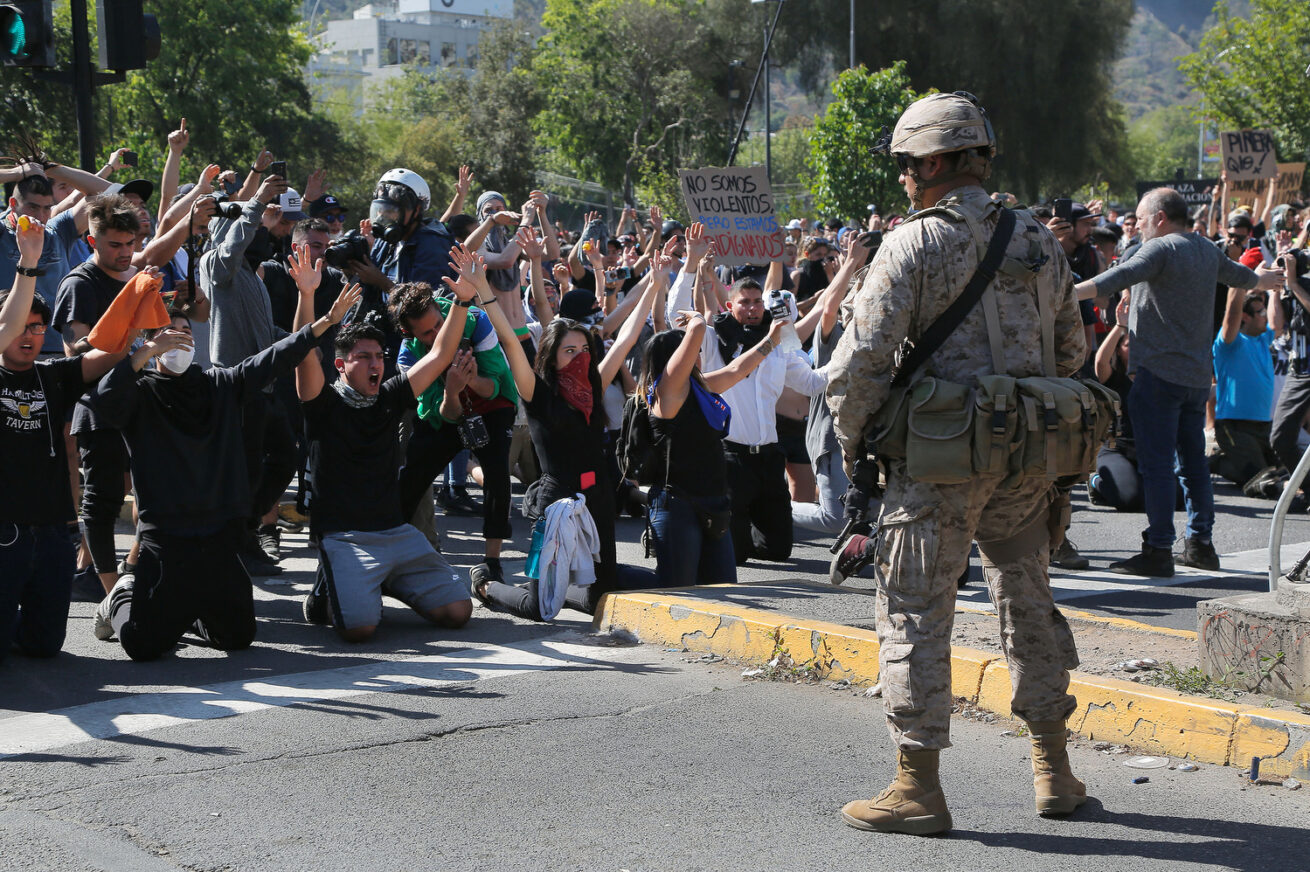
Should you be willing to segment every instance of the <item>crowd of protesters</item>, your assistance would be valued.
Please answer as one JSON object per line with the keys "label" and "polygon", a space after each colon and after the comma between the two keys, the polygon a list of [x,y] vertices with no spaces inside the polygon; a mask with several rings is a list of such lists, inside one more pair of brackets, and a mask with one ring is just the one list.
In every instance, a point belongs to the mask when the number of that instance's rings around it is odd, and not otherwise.
{"label": "crowd of protesters", "polygon": [[[565,605],[591,613],[607,590],[733,582],[749,560],[789,561],[796,528],[831,537],[841,529],[847,474],[825,400],[826,364],[842,335],[841,304],[900,215],[783,223],[785,262],[723,267],[705,228],[626,208],[612,228],[593,212],[576,227],[556,226],[550,196],[537,190],[518,207],[490,188],[468,203],[475,179],[461,167],[452,200],[439,215],[424,178],[399,167],[381,176],[366,216],[351,214],[314,171],[301,193],[288,185],[286,165],[263,151],[244,174],[208,165],[194,183],[180,184],[179,167],[190,138],[184,122],[170,137],[162,180],[110,181],[126,172],[121,149],[97,175],[69,168],[36,153],[1,171],[9,204],[0,221],[0,655],[54,656],[63,645],[71,600],[96,601],[95,636],[118,641],[133,660],[163,655],[187,632],[222,650],[251,645],[257,626],[251,577],[280,582],[283,530],[306,531],[320,563],[303,616],[357,642],[377,632],[385,593],[443,628],[469,622],[474,602],[533,620],[551,620]],[[1031,207],[1061,242],[1079,286],[1091,348],[1086,371],[1126,399],[1126,428],[1102,450],[1086,490],[1092,503],[1149,514],[1142,555],[1109,568],[1140,575],[1172,575],[1174,562],[1214,569],[1212,472],[1261,497],[1276,497],[1299,456],[1310,399],[1310,297],[1293,278],[1308,229],[1299,202],[1275,203],[1272,183],[1263,203],[1226,214],[1226,184],[1198,215],[1164,191],[1121,215],[1095,202]],[[442,554],[436,512],[482,516],[483,557],[470,567],[454,567]],[[1189,298],[1170,297],[1162,266],[1201,244],[1208,285]],[[625,513],[645,518],[648,566],[618,562],[615,520]],[[1089,565],[1066,536],[1054,537],[1051,562],[1074,570]],[[130,492],[135,539],[125,552],[115,546],[115,529]],[[1185,504],[1190,518],[1181,554],[1171,554],[1174,505]],[[500,561],[507,540],[530,555],[520,579]],[[1133,409],[1175,408],[1172,426]],[[514,478],[525,488],[515,526]],[[1214,322],[1194,318],[1200,297]]]}

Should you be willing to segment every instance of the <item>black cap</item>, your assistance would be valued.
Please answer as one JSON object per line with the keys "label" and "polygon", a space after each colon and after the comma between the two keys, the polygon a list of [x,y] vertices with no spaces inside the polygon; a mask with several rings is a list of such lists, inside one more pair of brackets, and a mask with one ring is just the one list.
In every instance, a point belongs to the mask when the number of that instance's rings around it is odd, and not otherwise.
{"label": "black cap", "polygon": [[1100,212],[1093,213],[1084,203],[1074,202],[1071,208],[1071,223],[1075,223],[1081,220],[1091,218],[1100,218],[1103,214]]}
{"label": "black cap", "polygon": [[332,209],[340,209],[343,213],[348,211],[340,202],[336,197],[330,194],[326,194],[309,204],[308,213],[310,217],[318,217],[324,213]]}
{"label": "black cap", "polygon": [[581,322],[601,310],[593,292],[583,289],[574,289],[563,295],[559,303],[558,315],[563,318]]}
{"label": "black cap", "polygon": [[152,182],[142,179],[135,179],[119,186],[113,193],[124,194],[135,194],[139,196],[143,202],[148,202],[154,191],[154,186]]}

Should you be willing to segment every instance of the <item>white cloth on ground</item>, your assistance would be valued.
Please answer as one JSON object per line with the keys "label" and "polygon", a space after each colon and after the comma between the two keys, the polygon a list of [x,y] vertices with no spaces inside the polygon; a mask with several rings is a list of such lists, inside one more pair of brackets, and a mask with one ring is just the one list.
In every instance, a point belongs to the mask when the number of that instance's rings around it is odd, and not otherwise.
{"label": "white cloth on ground", "polygon": [[594,563],[600,559],[600,542],[598,532],[582,494],[578,494],[576,498],[562,498],[548,506],[545,513],[546,522],[540,561],[538,600],[542,620],[549,621],[555,618],[563,606],[569,585],[586,586],[595,582]]}

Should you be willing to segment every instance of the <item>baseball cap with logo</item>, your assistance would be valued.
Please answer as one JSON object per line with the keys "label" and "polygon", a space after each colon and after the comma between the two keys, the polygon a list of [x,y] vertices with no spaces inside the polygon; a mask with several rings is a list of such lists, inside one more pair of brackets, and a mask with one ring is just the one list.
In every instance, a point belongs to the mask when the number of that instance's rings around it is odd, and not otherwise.
{"label": "baseball cap with logo", "polygon": [[308,213],[310,217],[319,217],[325,213],[334,209],[339,210],[343,213],[348,211],[340,202],[336,197],[330,194],[326,194],[310,203]]}
{"label": "baseball cap with logo", "polygon": [[302,210],[303,206],[301,195],[295,189],[289,188],[279,196],[277,203],[282,209],[282,220],[299,221],[307,217]]}
{"label": "baseball cap with logo", "polygon": [[112,184],[104,192],[108,194],[134,194],[140,197],[143,202],[148,202],[154,191],[154,185],[149,180],[137,179],[121,184]]}

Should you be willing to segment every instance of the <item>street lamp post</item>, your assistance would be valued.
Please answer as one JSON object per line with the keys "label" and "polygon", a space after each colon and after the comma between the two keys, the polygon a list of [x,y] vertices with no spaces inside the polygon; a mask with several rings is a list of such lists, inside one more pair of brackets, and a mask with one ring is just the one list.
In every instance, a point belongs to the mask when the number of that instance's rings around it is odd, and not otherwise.
{"label": "street lamp post", "polygon": [[[750,110],[761,78],[766,71],[769,47],[780,17],[784,0],[751,0],[752,4],[770,2],[774,2],[778,4],[773,20],[766,34],[764,51],[747,99],[737,131],[732,143],[727,161],[728,167],[733,164],[742,137],[748,120]],[[767,152],[767,128],[766,130],[766,154]],[[768,107],[766,92],[766,113]]]}

